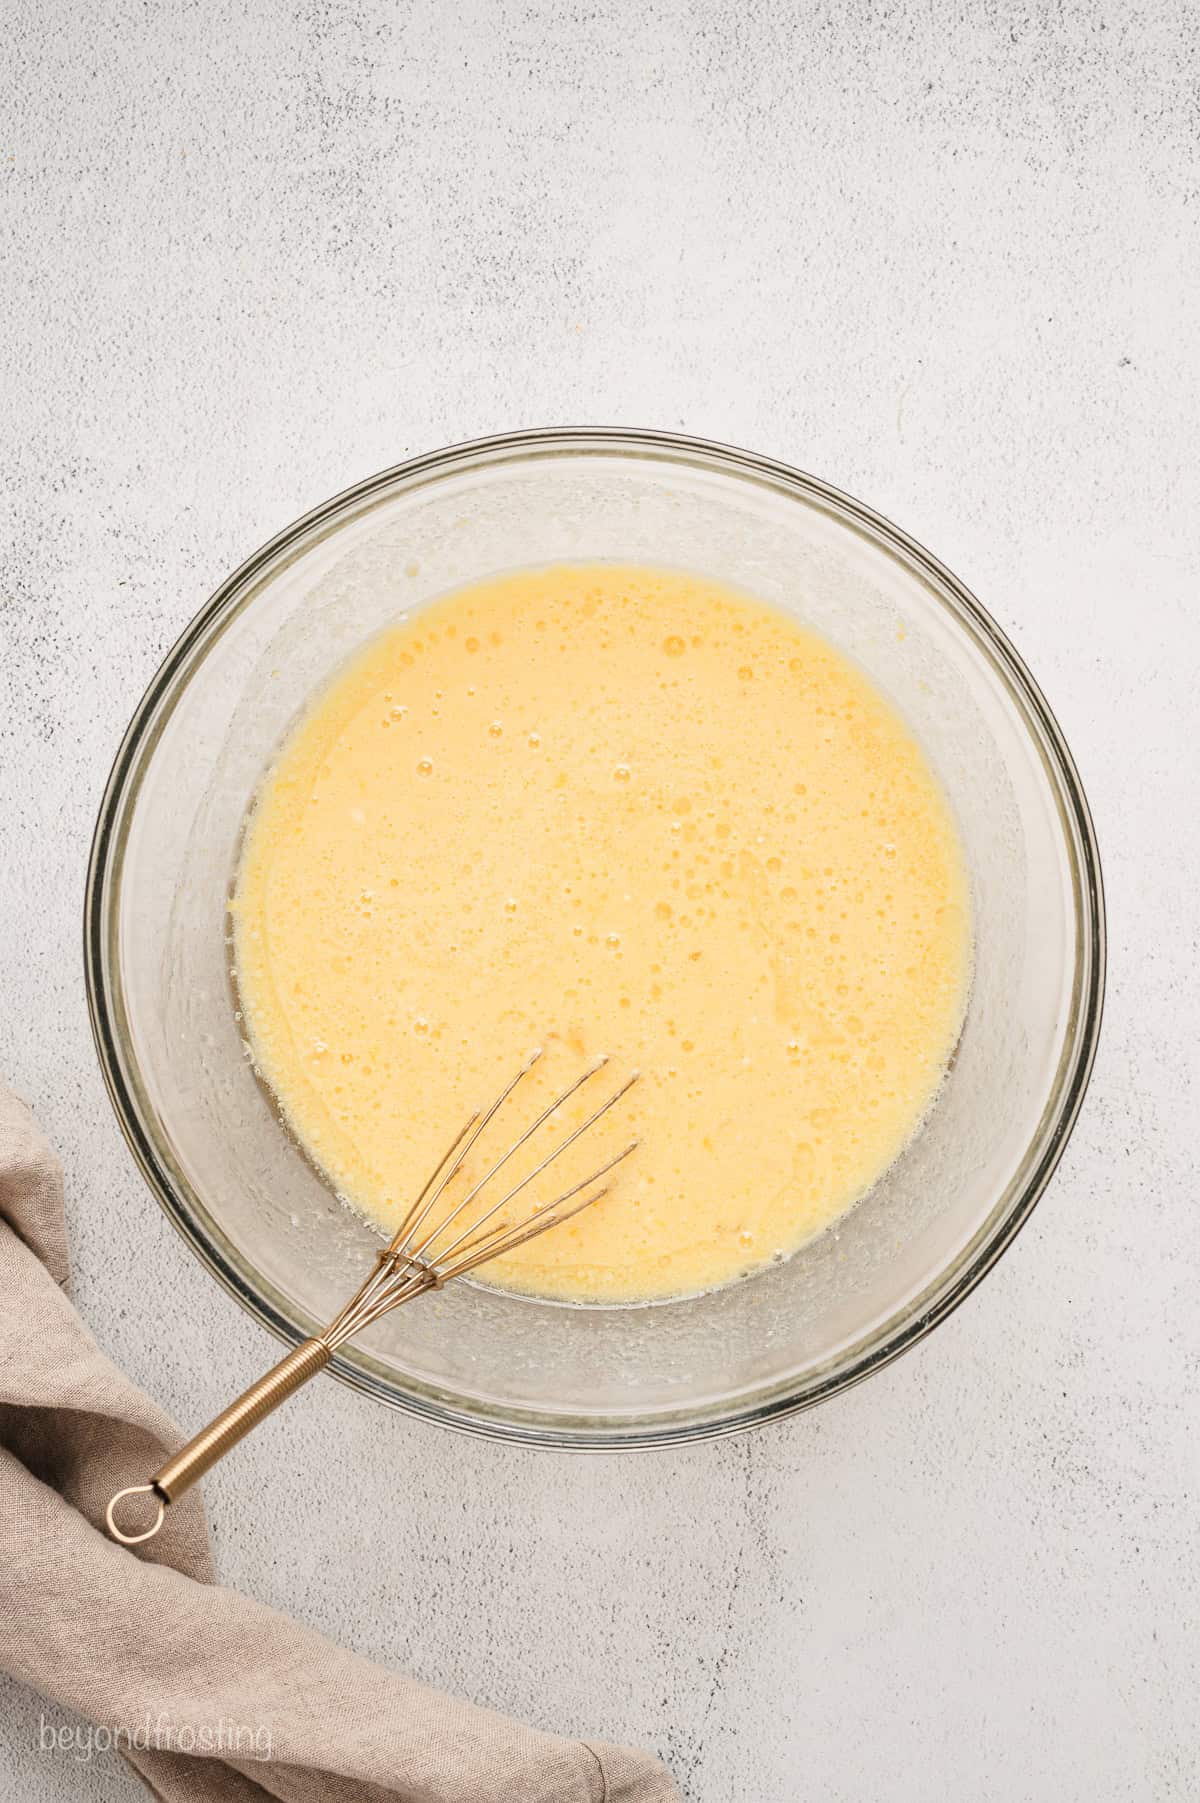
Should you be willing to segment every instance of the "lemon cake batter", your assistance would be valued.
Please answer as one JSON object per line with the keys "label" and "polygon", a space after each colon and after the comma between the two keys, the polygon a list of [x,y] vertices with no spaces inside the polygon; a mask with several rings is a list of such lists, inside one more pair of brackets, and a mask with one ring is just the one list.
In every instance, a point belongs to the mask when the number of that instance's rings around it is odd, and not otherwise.
{"label": "lemon cake batter", "polygon": [[551,1093],[599,1051],[642,1073],[617,1130],[642,1142],[610,1194],[575,1220],[486,1269],[489,1281],[565,1299],[627,1301],[707,1289],[797,1246],[860,1198],[907,1143],[932,1100],[962,1023],[971,937],[963,857],[945,800],[907,727],[861,671],[783,613],[697,576],[645,567],[583,565],[519,572],[453,593],[376,639],[315,699],[268,774],[250,820],[232,906],[238,990],[253,1056],[295,1133],[347,1202],[393,1226],[467,1112],[503,1084],[534,1044],[548,1049],[534,1077]]}

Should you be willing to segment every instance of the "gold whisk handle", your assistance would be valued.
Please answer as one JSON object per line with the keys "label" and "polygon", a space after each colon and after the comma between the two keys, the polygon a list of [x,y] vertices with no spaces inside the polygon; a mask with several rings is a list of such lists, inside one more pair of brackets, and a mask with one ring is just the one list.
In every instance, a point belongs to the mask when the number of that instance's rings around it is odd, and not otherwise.
{"label": "gold whisk handle", "polygon": [[[329,1362],[333,1349],[321,1338],[310,1338],[297,1347],[161,1466],[148,1483],[126,1487],[111,1499],[106,1512],[107,1525],[114,1538],[128,1546],[153,1538],[162,1526],[167,1506],[187,1490],[267,1416]],[[157,1515],[150,1526],[139,1532],[126,1532],[117,1526],[115,1508],[126,1496],[148,1495],[157,1499]]]}

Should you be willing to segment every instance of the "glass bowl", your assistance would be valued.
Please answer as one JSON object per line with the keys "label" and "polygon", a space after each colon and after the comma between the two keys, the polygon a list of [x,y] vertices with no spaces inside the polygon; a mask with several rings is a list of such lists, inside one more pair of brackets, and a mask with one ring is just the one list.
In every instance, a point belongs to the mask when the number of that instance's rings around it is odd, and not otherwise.
{"label": "glass bowl", "polygon": [[124,737],[103,799],[90,863],[85,929],[88,996],[101,1063],[119,1119],[152,1190],[195,1251],[243,1304],[288,1342],[316,1331],[357,1286],[378,1244],[369,1227],[338,1201],[285,1131],[250,1066],[230,997],[226,908],[246,809],[284,734],[312,692],[379,628],[457,585],[520,566],[592,559],[651,562],[703,571],[787,609],[854,657],[907,718],[949,795],[965,842],[973,891],[976,977],[953,1066],[919,1135],[864,1201],[789,1259],[718,1292],[639,1307],[573,1307],[461,1284],[396,1312],[332,1361],[333,1374],[372,1396],[448,1425],[518,1441],[569,1447],[636,1447],[727,1432],[810,1405],[858,1381],[928,1333],[980,1280],[1026,1220],[1055,1166],[1080,1106],[1095,1051],[1103,993],[1104,919],[1097,846],[1084,794],[1059,729],[1020,659],[977,601],[926,551],[869,509],[812,478],[752,454],[661,433],[584,430],[523,433],[424,456],[362,483],[284,531],[223,584],[167,656]]}

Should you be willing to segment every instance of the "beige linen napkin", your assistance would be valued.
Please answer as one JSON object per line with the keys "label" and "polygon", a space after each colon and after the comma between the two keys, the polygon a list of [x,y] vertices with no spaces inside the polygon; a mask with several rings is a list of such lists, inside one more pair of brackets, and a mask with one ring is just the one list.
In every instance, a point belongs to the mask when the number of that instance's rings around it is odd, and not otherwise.
{"label": "beige linen napkin", "polygon": [[[104,1356],[60,1288],[69,1274],[59,1164],[24,1105],[0,1088],[0,1666],[96,1726],[90,1747],[117,1746],[163,1803],[319,1803],[669,1803],[679,1795],[661,1763],[647,1754],[547,1735],[373,1665],[267,1608],[215,1584],[201,1507],[194,1494],[173,1506],[160,1536],[137,1554],[111,1542],[99,1526],[110,1494],[156,1466],[183,1438],[169,1419]],[[82,1745],[78,1723],[55,1729],[66,1759]]]}

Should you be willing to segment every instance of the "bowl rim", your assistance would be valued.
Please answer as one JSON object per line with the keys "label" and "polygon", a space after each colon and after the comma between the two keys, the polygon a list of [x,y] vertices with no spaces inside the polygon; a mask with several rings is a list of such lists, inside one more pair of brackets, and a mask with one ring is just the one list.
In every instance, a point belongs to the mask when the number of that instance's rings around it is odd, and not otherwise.
{"label": "bowl rim", "polygon": [[150,1190],[193,1251],[237,1301],[282,1340],[295,1345],[308,1331],[248,1280],[197,1218],[159,1156],[126,1068],[116,974],[108,970],[126,822],[171,702],[185,685],[188,662],[232,615],[245,591],[279,555],[387,491],[409,488],[482,464],[588,452],[715,468],[817,505],[922,575],[954,621],[969,632],[1006,684],[1045,770],[1071,857],[1077,933],[1071,1017],[1049,1098],[1019,1171],[956,1259],[889,1317],[800,1380],[794,1375],[750,1397],[672,1408],[646,1415],[574,1417],[516,1408],[471,1407],[431,1388],[403,1388],[370,1353],[339,1352],[328,1368],[335,1378],[408,1413],[475,1436],[566,1450],[636,1450],[719,1437],[805,1410],[857,1384],[917,1344],[967,1297],[1012,1243],[1051,1180],[1078,1116],[1094,1064],[1103,1010],[1106,961],[1106,918],[1099,848],[1089,806],[1066,740],[1037,683],[1001,628],[969,589],[921,544],[878,512],[822,480],[769,457],[715,441],[648,428],[564,427],[525,430],[470,440],[407,459],[344,490],[282,529],[224,579],[183,630],[154,673],[122,737],[100,803],[88,864],[83,917],[84,970],[90,1022],[103,1078],[121,1129]]}

